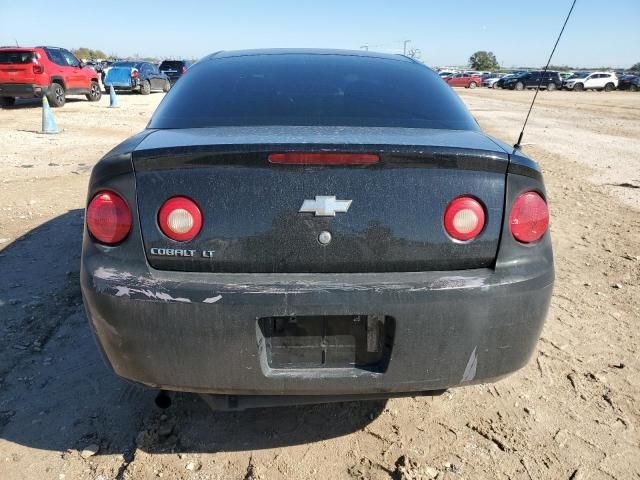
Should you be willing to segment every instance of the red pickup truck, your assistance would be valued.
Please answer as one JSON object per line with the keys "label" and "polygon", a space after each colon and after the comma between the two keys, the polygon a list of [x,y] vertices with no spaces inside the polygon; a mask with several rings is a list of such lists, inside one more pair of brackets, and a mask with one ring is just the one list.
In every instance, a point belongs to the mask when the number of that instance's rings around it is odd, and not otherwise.
{"label": "red pickup truck", "polygon": [[85,95],[89,101],[99,101],[101,97],[101,91],[96,71],[83,65],[78,58],[66,49],[55,47],[14,48],[10,47],[0,48],[0,105],[5,106],[12,106],[17,98],[38,98],[46,95],[51,107],[62,107],[65,103],[67,95]]}
{"label": "red pickup truck", "polygon": [[467,73],[457,73],[443,78],[450,86],[455,87],[475,88],[481,85],[482,81],[480,77],[476,75]]}

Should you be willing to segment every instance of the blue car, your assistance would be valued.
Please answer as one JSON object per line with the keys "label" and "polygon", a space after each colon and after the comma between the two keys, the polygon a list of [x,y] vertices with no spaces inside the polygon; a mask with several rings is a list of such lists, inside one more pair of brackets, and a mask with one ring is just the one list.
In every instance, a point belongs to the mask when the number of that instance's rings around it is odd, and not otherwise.
{"label": "blue car", "polygon": [[107,70],[103,80],[105,89],[108,93],[111,85],[116,91],[125,91],[138,92],[143,95],[147,95],[154,91],[162,91],[166,92],[170,89],[171,85],[170,81],[166,74],[160,72],[157,66],[149,62],[122,61],[112,64]]}

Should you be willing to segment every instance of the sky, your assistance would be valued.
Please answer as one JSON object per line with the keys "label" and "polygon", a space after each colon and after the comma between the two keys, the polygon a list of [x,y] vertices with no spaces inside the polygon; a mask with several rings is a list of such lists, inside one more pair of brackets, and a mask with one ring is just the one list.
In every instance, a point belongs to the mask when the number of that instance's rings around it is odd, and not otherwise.
{"label": "sky", "polygon": [[[85,6],[62,3],[54,9],[50,0],[0,0],[0,45],[49,45],[69,48],[86,47],[123,57],[136,55],[163,58],[197,58],[219,50],[284,47],[360,49],[366,44],[373,51],[403,53],[403,40],[410,40],[407,47],[421,50],[421,60],[430,66],[466,65],[471,54],[478,50],[492,51],[503,67],[527,66],[538,67],[545,64],[571,4],[571,0],[538,0],[531,2],[492,0],[487,2],[460,0],[456,1],[300,0],[267,1],[249,0],[224,1],[152,0],[88,2]],[[618,0],[602,4],[602,0],[579,0],[552,61],[555,65],[628,67],[640,60],[640,0]]]}

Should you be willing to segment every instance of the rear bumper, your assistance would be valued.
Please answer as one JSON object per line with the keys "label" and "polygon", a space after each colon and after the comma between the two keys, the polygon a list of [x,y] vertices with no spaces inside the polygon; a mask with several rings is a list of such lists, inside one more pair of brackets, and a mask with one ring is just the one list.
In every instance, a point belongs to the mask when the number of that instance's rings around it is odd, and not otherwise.
{"label": "rear bumper", "polygon": [[181,75],[179,74],[170,74],[166,73],[167,76],[169,80],[172,85],[180,79]]}
{"label": "rear bumper", "polygon": [[[90,322],[108,362],[118,375],[154,388],[233,395],[353,395],[432,391],[498,379],[524,366],[535,348],[551,298],[554,274],[552,263],[538,263],[523,267],[441,272],[362,274],[229,274],[162,272],[145,267],[133,271],[130,262],[105,264],[100,257],[91,255],[85,240],[81,280],[84,299]],[[395,333],[391,355],[386,371],[382,373],[353,368],[275,369],[269,367],[257,319],[265,316],[354,315],[375,313],[395,318]]]}
{"label": "rear bumper", "polygon": [[48,86],[44,85],[21,83],[0,83],[0,97],[30,98],[37,98],[47,94]]}
{"label": "rear bumper", "polygon": [[113,86],[115,91],[134,91],[140,88],[140,82],[138,78],[125,81],[111,81],[103,78],[103,84],[106,89],[109,89],[110,86]]}

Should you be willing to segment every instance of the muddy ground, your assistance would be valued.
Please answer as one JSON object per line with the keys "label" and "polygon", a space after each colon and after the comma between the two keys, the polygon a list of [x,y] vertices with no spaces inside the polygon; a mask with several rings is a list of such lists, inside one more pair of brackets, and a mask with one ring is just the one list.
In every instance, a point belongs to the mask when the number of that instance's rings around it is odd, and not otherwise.
{"label": "muddy ground", "polygon": [[[525,139],[525,151],[541,163],[548,188],[558,278],[550,312],[536,352],[527,367],[499,383],[452,390],[440,397],[218,413],[211,412],[198,396],[178,394],[172,407],[162,412],[153,405],[154,393],[119,380],[103,365],[87,325],[78,284],[79,258],[86,186],[91,167],[110,147],[144,127],[163,94],[120,96],[121,109],[108,109],[106,97],[97,105],[78,99],[54,111],[61,133],[55,136],[40,135],[40,106],[33,102],[0,111],[0,342],[0,479],[115,479],[177,478],[194,479],[413,478],[640,479],[640,357],[640,94],[618,92],[606,93],[542,92]],[[533,93],[482,90],[458,91],[486,131],[513,144]]]}

